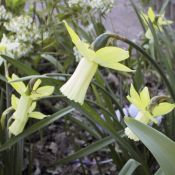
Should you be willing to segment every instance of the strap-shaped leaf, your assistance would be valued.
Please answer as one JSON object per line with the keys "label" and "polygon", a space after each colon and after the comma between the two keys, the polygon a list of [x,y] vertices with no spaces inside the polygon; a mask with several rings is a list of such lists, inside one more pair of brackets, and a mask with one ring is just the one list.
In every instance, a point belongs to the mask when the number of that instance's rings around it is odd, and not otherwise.
{"label": "strap-shaped leaf", "polygon": [[118,175],[132,175],[132,174],[140,164],[140,163],[133,159],[129,159],[121,170]]}
{"label": "strap-shaped leaf", "polygon": [[109,136],[108,136],[104,138],[100,140],[99,140],[92,144],[88,146],[87,147],[80,150],[73,154],[55,162],[54,165],[57,164],[65,164],[71,161],[81,158],[90,154],[94,152],[98,151],[104,147],[116,141],[115,140],[113,137]]}
{"label": "strap-shaped leaf", "polygon": [[160,168],[164,171],[165,175],[174,175],[175,171],[175,165],[174,167],[175,159],[175,142],[174,142],[170,139],[160,132],[146,125],[139,122],[134,119],[130,118],[125,118],[125,121],[127,125],[137,136],[151,152],[154,156],[158,162],[160,166]]}

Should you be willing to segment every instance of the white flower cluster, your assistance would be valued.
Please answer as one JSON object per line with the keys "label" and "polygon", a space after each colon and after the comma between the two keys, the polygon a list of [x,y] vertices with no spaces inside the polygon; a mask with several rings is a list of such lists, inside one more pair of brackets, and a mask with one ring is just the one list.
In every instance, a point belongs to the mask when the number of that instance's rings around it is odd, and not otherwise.
{"label": "white flower cluster", "polygon": [[84,0],[69,0],[68,3],[69,7],[72,7],[76,5],[80,5],[82,8],[82,6],[87,4],[84,3]]}
{"label": "white flower cluster", "polygon": [[11,13],[6,11],[5,7],[2,5],[0,7],[0,22],[10,19],[12,16],[12,14]]}
{"label": "white flower cluster", "polygon": [[78,5],[83,8],[88,7],[92,8],[92,10],[96,10],[106,14],[112,9],[114,4],[114,0],[69,0],[68,3],[69,7],[72,7]]}
{"label": "white flower cluster", "polygon": [[91,0],[90,3],[90,7],[91,5],[92,9],[96,9],[100,11],[101,13],[105,13],[106,14],[110,12],[113,7],[114,3],[114,0]]}
{"label": "white flower cluster", "polygon": [[32,44],[36,43],[43,38],[44,39],[48,37],[48,33],[46,32],[42,33],[39,27],[36,22],[35,22],[31,16],[25,15],[17,16],[13,17],[11,13],[7,12],[4,6],[0,6],[0,19],[9,19],[4,21],[3,20],[2,25],[5,27],[7,35],[3,34],[0,44],[1,48],[2,47],[6,49],[0,52],[2,53],[11,56],[13,56],[15,58],[20,58],[20,57],[28,55],[32,50],[34,48]]}
{"label": "white flower cluster", "polygon": [[[19,58],[26,55],[30,52],[33,47],[32,45],[28,44],[26,44],[21,42],[20,43],[18,39],[14,38],[14,36],[7,37],[4,33],[0,43],[0,47],[1,47],[4,49],[0,51],[2,55],[3,54],[4,54],[13,58]],[[0,64],[2,63],[1,61],[3,60],[0,60]]]}
{"label": "white flower cluster", "polygon": [[8,22],[4,23],[6,30],[12,32],[16,34],[16,38],[20,41],[25,42],[32,43],[36,41],[41,38],[41,34],[39,28],[35,22],[34,23],[32,17],[26,15],[22,15],[13,18]]}

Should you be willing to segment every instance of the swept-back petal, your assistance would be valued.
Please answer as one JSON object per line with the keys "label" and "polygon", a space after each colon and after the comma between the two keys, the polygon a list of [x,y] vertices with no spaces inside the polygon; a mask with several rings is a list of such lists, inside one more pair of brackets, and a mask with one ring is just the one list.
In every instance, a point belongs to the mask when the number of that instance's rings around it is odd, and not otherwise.
{"label": "swept-back petal", "polygon": [[159,26],[164,25],[168,25],[173,24],[173,21],[169,20],[168,21],[165,17],[164,19],[164,15],[163,15],[159,17],[158,20],[158,25],[161,25]]}
{"label": "swept-back petal", "polygon": [[130,94],[131,98],[132,98],[140,102],[140,97],[136,90],[135,89],[132,83],[130,89]]}
{"label": "swept-back petal", "polygon": [[[24,93],[26,91],[26,87],[24,83],[20,81],[21,82],[10,82],[11,86],[20,94]],[[7,77],[8,81],[13,81],[19,79],[19,77],[17,75],[13,74],[12,73],[12,78],[8,77],[8,79]]]}
{"label": "swept-back petal", "polygon": [[95,52],[91,49],[90,48],[89,44],[86,43],[81,41],[79,37],[74,31],[68,24],[65,20],[64,23],[69,34],[71,38],[73,43],[74,43],[78,50],[84,58],[85,58],[91,61],[95,59]]}
{"label": "swept-back petal", "polygon": [[145,110],[145,109],[142,103],[140,96],[137,92],[132,84],[131,83],[130,92],[130,97],[128,94],[127,98],[129,102],[130,100],[130,103],[134,104],[139,110]]}
{"label": "swept-back petal", "polygon": [[155,117],[164,115],[170,112],[175,108],[175,104],[173,104],[166,102],[162,102],[164,103],[161,103],[154,107],[153,111],[152,112],[153,116]]}
{"label": "swept-back petal", "polygon": [[133,72],[136,70],[133,70],[122,64],[117,62],[117,61],[109,59],[108,61],[106,60],[100,60],[100,57],[99,59],[95,59],[95,62],[99,64],[99,65],[104,67],[109,68],[120,71],[127,72]]}
{"label": "swept-back petal", "polygon": [[155,14],[152,8],[150,7],[149,6],[148,12],[148,16],[152,23],[153,21],[154,23],[155,18]]}
{"label": "swept-back petal", "polygon": [[30,118],[41,119],[45,118],[46,117],[48,116],[40,112],[34,111],[35,112],[31,112],[29,115]]}
{"label": "swept-back petal", "polygon": [[42,81],[40,79],[36,79],[38,80],[34,83],[33,90],[35,91],[40,85]]}
{"label": "swept-back petal", "polygon": [[71,38],[73,43],[76,45],[77,45],[77,44],[80,40],[79,36],[75,33],[73,29],[70,27],[66,21],[63,21],[69,34]]}
{"label": "swept-back petal", "polygon": [[144,107],[147,107],[148,106],[150,102],[150,98],[149,91],[147,87],[146,87],[141,91],[140,96],[140,98],[142,102]]}
{"label": "swept-back petal", "polygon": [[109,47],[105,47],[100,49],[96,51],[96,57],[97,57],[94,61],[98,63],[99,65],[102,62],[110,62],[114,63],[113,62],[117,63],[128,58],[129,56],[129,52],[123,49],[116,47],[111,46]]}
{"label": "swept-back petal", "polygon": [[43,97],[50,96],[54,91],[54,87],[52,86],[43,86],[37,89],[38,90],[32,91],[32,92],[30,96],[30,98],[35,99],[37,99]]}

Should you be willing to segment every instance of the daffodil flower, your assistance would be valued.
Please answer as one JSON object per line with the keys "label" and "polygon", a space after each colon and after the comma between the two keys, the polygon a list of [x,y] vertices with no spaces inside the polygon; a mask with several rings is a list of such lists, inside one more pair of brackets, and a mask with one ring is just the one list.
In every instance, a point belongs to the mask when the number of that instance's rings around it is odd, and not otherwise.
{"label": "daffodil flower", "polygon": [[[41,81],[42,80],[38,79],[31,88],[31,89],[22,82],[10,82],[11,86],[20,94],[20,98],[18,98],[13,94],[12,93],[11,100],[12,107],[15,111],[12,115],[12,117],[14,120],[10,126],[9,125],[9,130],[13,135],[17,135],[21,133],[23,131],[26,124],[29,118],[42,119],[46,117],[47,116],[41,113],[42,112],[34,111],[36,107],[36,100],[40,99],[39,98],[48,96],[52,94],[54,90],[54,87],[52,86],[43,86],[39,87],[41,83]],[[8,81],[13,81],[19,79],[14,73],[12,76],[12,78],[8,77]]]}
{"label": "daffodil flower", "polygon": [[146,13],[141,13],[141,16],[143,20],[145,27],[146,25],[147,30],[145,34],[146,35],[144,36],[152,42],[153,42],[153,36],[151,31],[148,26],[148,21],[150,20],[152,22],[153,26],[156,31],[160,31],[164,30],[161,28],[166,25],[169,25],[173,23],[173,21],[169,20],[167,20],[164,16],[164,14],[160,15],[157,15],[156,17],[156,15],[151,7],[149,7],[148,11],[148,15],[144,14]]}
{"label": "daffodil flower", "polygon": [[80,53],[83,56],[78,65],[75,71],[68,81],[61,87],[60,91],[66,96],[70,99],[81,104],[83,104],[86,92],[91,81],[97,70],[98,66],[98,65],[109,68],[121,71],[131,72],[132,70],[119,62],[123,61],[129,57],[129,53],[121,48],[115,47],[109,46],[111,47],[104,47],[96,51],[90,48],[90,45],[80,40],[78,36],[69,25],[65,22],[64,22],[68,32],[71,38],[77,49]]}
{"label": "daffodil flower", "polygon": [[[164,115],[170,112],[175,108],[175,104],[174,104],[167,102],[167,98],[169,97],[163,96],[158,96],[151,98],[150,97],[149,92],[147,87],[143,88],[143,89],[140,93],[140,94],[137,93],[133,85],[131,85],[130,91],[130,95],[127,96],[127,98],[131,104],[132,103],[139,111],[135,119],[145,124],[150,124],[148,123],[153,122],[157,124],[157,120],[155,119],[156,117]],[[137,141],[139,140],[137,136],[127,127],[126,129],[125,127],[125,133],[128,137],[129,138],[135,141]]]}

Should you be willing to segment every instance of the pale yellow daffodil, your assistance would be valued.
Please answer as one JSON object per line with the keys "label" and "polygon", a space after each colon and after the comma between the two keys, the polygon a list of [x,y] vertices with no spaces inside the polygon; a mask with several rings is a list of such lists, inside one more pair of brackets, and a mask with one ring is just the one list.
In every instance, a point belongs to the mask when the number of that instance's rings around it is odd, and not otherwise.
{"label": "pale yellow daffodil", "polygon": [[[148,123],[153,122],[157,123],[157,120],[154,118],[156,117],[164,115],[170,112],[175,108],[175,104],[170,103],[165,101],[166,97],[164,96],[159,96],[153,97],[151,100],[148,89],[146,86],[140,93],[140,94],[137,93],[133,85],[131,85],[130,91],[130,95],[127,96],[127,98],[131,104],[132,103],[139,111],[135,119],[145,124],[150,124]],[[127,127],[126,129],[125,127],[125,133],[128,137],[129,138],[135,141],[137,141],[139,140],[137,136]]]}
{"label": "pale yellow daffodil", "polygon": [[150,20],[156,32],[158,31],[162,31],[163,30],[162,27],[168,25],[172,24],[173,22],[174,21],[168,20],[166,19],[164,15],[165,14],[159,15],[156,16],[156,15],[151,7],[149,7],[148,12],[148,14],[146,14],[142,12],[141,15],[142,18],[145,26],[147,29],[146,34],[145,32],[145,37],[151,41],[149,42],[153,42],[153,36],[151,31],[148,25],[149,20]]}
{"label": "pale yellow daffodil", "polygon": [[[11,100],[12,107],[15,111],[12,115],[12,117],[14,120],[10,126],[9,125],[9,130],[13,135],[17,135],[21,133],[23,131],[26,124],[29,118],[42,119],[46,117],[47,116],[41,113],[42,112],[34,111],[36,107],[36,100],[40,98],[48,96],[52,94],[54,90],[54,87],[52,86],[43,86],[39,87],[41,83],[41,81],[39,78],[34,84],[32,88],[31,89],[22,82],[10,82],[10,83],[15,90],[20,94],[20,98],[18,98],[13,94],[12,93]],[[14,74],[13,73],[12,78],[9,78],[8,76],[8,81],[13,81],[19,79],[19,77]]]}
{"label": "pale yellow daffodil", "polygon": [[131,72],[132,70],[119,62],[123,61],[129,57],[129,52],[120,48],[111,46],[107,47],[104,47],[96,51],[90,48],[90,45],[80,40],[78,36],[70,26],[65,22],[64,23],[71,38],[77,49],[83,57],[80,61],[75,71],[68,81],[60,88],[60,91],[67,97],[72,100],[81,104],[83,104],[86,93],[89,85],[98,68],[98,65],[109,68],[121,71]]}

